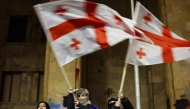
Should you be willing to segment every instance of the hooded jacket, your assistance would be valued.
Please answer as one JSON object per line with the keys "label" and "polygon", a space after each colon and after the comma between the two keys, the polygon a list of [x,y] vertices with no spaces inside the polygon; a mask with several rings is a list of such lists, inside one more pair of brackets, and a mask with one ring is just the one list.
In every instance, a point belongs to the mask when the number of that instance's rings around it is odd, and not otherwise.
{"label": "hooded jacket", "polygon": [[[129,98],[124,97],[121,99],[121,103],[124,109],[134,109],[132,104],[131,103],[128,99]],[[108,109],[120,109],[120,107],[115,106],[115,103],[109,103],[109,102],[113,101],[117,101],[117,98],[111,98],[108,100]]]}

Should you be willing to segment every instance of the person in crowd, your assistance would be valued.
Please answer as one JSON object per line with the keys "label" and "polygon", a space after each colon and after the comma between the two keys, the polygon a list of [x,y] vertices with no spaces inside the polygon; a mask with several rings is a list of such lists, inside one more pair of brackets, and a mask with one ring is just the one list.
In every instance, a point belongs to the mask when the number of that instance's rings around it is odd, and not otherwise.
{"label": "person in crowd", "polygon": [[190,103],[187,99],[181,98],[182,99],[177,99],[174,105],[176,109],[190,109]]}
{"label": "person in crowd", "polygon": [[92,104],[90,100],[89,99],[89,93],[87,89],[83,88],[81,88],[75,91],[71,88],[68,90],[69,95],[68,93],[68,95],[64,97],[63,106],[66,107],[68,108],[66,109],[98,109],[98,107],[96,105]]}
{"label": "person in crowd", "polygon": [[35,109],[50,109],[50,107],[48,103],[44,101],[40,101],[37,105],[37,108]]}
{"label": "person in crowd", "polygon": [[108,101],[107,103],[108,107],[107,105],[108,109],[134,109],[133,105],[131,103],[127,97],[124,97],[123,91],[119,91],[118,93],[118,97],[111,97]]}

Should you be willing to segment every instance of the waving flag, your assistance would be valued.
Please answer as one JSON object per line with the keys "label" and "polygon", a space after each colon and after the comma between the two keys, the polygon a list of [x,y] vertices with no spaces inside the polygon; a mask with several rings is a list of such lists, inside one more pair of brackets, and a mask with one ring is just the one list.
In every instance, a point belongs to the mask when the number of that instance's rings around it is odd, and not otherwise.
{"label": "waving flag", "polygon": [[76,58],[95,51],[112,46],[126,39],[131,38],[135,38],[133,35],[134,31],[133,29],[135,22],[129,19],[125,18],[121,16],[115,11],[105,5],[91,2],[78,0],[71,0],[65,1],[57,1],[41,4],[34,6],[34,7],[42,25],[49,41],[53,51],[58,61],[60,66],[66,64]]}
{"label": "waving flag", "polygon": [[135,12],[135,16],[134,16],[136,23],[137,21],[136,29],[140,30],[142,32],[141,34],[137,34],[138,36],[145,35],[148,39],[149,37],[150,41],[144,40],[138,40],[134,39],[129,47],[128,53],[126,59],[126,63],[128,63],[136,65],[149,65],[162,63],[166,63],[183,60],[189,58],[190,56],[190,41],[188,41],[178,36],[170,30],[163,24],[151,13],[144,7],[138,2],[137,1]]}

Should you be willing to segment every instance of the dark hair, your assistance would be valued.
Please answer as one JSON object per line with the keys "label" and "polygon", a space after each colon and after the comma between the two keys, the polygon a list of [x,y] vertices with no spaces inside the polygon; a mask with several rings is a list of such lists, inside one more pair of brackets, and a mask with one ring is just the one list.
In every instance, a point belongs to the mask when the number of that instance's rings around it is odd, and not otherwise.
{"label": "dark hair", "polygon": [[177,99],[175,104],[173,105],[177,108],[175,109],[185,109],[187,106],[189,101],[186,99]]}
{"label": "dark hair", "polygon": [[40,104],[41,103],[45,103],[46,107],[46,109],[50,109],[50,107],[48,103],[44,101],[40,101],[37,105],[36,109],[38,109],[38,107]]}

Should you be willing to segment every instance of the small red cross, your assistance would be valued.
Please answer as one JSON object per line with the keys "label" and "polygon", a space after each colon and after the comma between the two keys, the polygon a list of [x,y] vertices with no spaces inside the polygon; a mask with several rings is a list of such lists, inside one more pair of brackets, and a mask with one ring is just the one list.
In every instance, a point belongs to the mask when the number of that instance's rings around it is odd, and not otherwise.
{"label": "small red cross", "polygon": [[140,48],[140,51],[135,52],[137,53],[138,56],[139,54],[139,59],[142,59],[142,56],[146,56],[146,55],[142,50],[144,49]]}
{"label": "small red cross", "polygon": [[82,44],[81,43],[80,41],[75,39],[74,37],[73,39],[71,40],[75,43],[71,44],[71,47],[75,47],[75,50],[78,50],[79,49],[78,44]]}
{"label": "small red cross", "polygon": [[151,18],[151,14],[149,13],[147,13],[147,15],[143,17],[145,21],[145,24],[148,24],[149,21],[150,23],[152,19]]}
{"label": "small red cross", "polygon": [[58,9],[54,11],[55,13],[62,16],[67,10],[62,8],[61,4],[60,6],[57,7]]}

